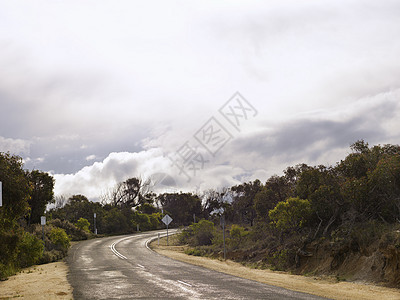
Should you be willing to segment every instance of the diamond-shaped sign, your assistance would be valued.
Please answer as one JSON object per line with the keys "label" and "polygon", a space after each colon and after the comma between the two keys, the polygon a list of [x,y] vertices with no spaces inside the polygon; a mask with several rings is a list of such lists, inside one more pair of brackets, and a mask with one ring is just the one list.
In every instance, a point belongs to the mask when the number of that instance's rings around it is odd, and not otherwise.
{"label": "diamond-shaped sign", "polygon": [[162,220],[162,221],[165,225],[169,225],[172,221],[173,220],[168,214],[164,216]]}

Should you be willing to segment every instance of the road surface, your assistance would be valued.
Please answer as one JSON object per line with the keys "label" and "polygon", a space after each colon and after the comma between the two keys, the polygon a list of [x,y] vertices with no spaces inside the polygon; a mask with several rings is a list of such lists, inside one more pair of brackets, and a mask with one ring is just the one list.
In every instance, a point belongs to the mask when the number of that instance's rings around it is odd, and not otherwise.
{"label": "road surface", "polygon": [[73,295],[75,299],[323,299],[319,297],[292,291],[277,287],[271,286],[180,262],[171,259],[160,255],[147,248],[147,242],[157,236],[158,232],[143,233],[126,236],[119,236],[90,240],[78,243],[71,248],[67,261],[70,269],[68,279],[74,289]]}

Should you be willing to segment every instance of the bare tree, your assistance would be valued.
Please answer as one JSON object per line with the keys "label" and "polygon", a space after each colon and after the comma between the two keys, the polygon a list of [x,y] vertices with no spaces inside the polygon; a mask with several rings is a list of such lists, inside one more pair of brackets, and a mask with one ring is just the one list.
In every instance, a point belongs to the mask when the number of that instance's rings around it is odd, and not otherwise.
{"label": "bare tree", "polygon": [[101,198],[103,203],[108,203],[114,206],[118,206],[127,207],[133,208],[143,203],[147,202],[147,196],[150,191],[151,181],[149,180],[143,181],[142,179],[135,177],[126,180],[122,182],[117,183],[114,187],[105,192]]}
{"label": "bare tree", "polygon": [[54,209],[58,209],[62,208],[67,204],[68,200],[69,197],[65,195],[58,195],[60,196],[55,196]]}

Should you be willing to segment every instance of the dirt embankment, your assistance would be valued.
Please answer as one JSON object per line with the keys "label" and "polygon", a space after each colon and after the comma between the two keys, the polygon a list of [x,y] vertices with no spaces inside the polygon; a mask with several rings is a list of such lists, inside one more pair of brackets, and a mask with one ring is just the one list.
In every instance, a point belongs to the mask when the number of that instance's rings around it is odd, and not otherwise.
{"label": "dirt embankment", "polygon": [[64,262],[57,262],[48,264],[35,266],[23,270],[15,276],[11,276],[8,280],[0,282],[0,299],[6,299],[21,298],[37,300],[38,299],[50,299],[48,300],[57,299],[64,300],[73,299],[72,288],[69,284],[67,279],[68,267]]}
{"label": "dirt embankment", "polygon": [[400,244],[396,244],[378,241],[362,247],[345,244],[338,247],[333,247],[328,241],[324,243],[312,243],[307,247],[305,252],[311,254],[300,258],[300,262],[299,273],[305,274],[309,273],[318,274],[335,274],[340,280],[368,282],[396,288],[400,286]]}
{"label": "dirt embankment", "polygon": [[150,245],[152,249],[161,254],[172,258],[178,260],[244,278],[264,283],[289,289],[334,299],[369,299],[373,300],[380,299],[400,299],[400,290],[393,288],[389,288],[367,284],[344,282],[338,282],[336,278],[330,277],[308,277],[267,270],[252,269],[229,260],[225,261],[220,260],[188,255],[184,253],[184,247],[180,246],[166,246],[165,240],[161,239],[160,245],[155,241]]}

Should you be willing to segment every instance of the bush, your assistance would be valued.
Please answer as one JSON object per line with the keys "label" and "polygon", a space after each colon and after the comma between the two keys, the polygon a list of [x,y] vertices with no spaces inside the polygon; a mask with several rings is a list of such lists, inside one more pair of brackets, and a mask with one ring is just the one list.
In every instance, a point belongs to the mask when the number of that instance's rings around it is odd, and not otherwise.
{"label": "bush", "polygon": [[68,236],[70,236],[73,241],[87,240],[89,238],[90,234],[90,233],[84,230],[77,227],[72,223],[66,220],[55,219],[48,222],[48,225],[50,225],[64,229]]}
{"label": "bush", "polygon": [[276,251],[266,258],[266,259],[268,263],[271,267],[271,270],[279,271],[283,271],[286,270],[292,266],[295,254],[294,255],[293,250],[285,249],[284,249]]}
{"label": "bush", "polygon": [[114,207],[106,213],[103,219],[103,227],[104,233],[113,234],[121,233],[125,233],[130,231],[130,228],[129,223],[127,218],[121,211]]}
{"label": "bush", "polygon": [[214,223],[206,220],[202,220],[197,223],[191,225],[180,234],[179,239],[180,243],[183,244],[187,243],[191,246],[211,245],[214,237],[215,232]]}
{"label": "bush", "polygon": [[55,262],[65,257],[65,256],[62,251],[56,250],[54,249],[50,251],[44,251],[43,255],[38,263],[43,264],[54,262]]}
{"label": "bush", "polygon": [[136,230],[137,225],[139,225],[139,230],[145,231],[147,230],[151,230],[152,228],[152,226],[149,215],[140,213],[139,212],[135,212],[135,213],[132,220],[131,220],[133,228]]}
{"label": "bush", "polygon": [[193,248],[195,249],[189,249],[185,250],[185,254],[195,256],[205,256],[205,252],[197,248]]}
{"label": "bush", "polygon": [[233,247],[235,248],[242,244],[245,238],[248,234],[249,232],[246,231],[245,228],[235,224],[233,224],[231,228],[230,233],[229,244]]}
{"label": "bush", "polygon": [[44,247],[43,242],[35,236],[27,232],[24,232],[21,240],[18,246],[18,257],[17,261],[19,262],[19,267],[27,267],[35,264],[39,262],[43,255]]}
{"label": "bush", "polygon": [[17,259],[17,253],[16,249],[17,249],[20,237],[16,234],[14,230],[10,232],[2,232],[0,229],[0,279],[5,278],[15,273],[18,269],[16,265]]}
{"label": "bush", "polygon": [[50,233],[50,240],[55,247],[55,249],[60,251],[66,254],[70,245],[70,240],[68,236],[64,230],[60,228],[53,228]]}
{"label": "bush", "polygon": [[89,228],[90,224],[88,220],[84,218],[81,217],[77,222],[75,225],[75,226],[81,230],[82,230],[86,232],[90,232]]}
{"label": "bush", "polygon": [[289,198],[285,201],[279,202],[274,209],[269,212],[269,216],[276,228],[282,231],[288,230],[292,230],[297,231],[303,226],[308,219],[311,214],[311,205],[309,201],[301,199],[297,197],[298,198]]}

